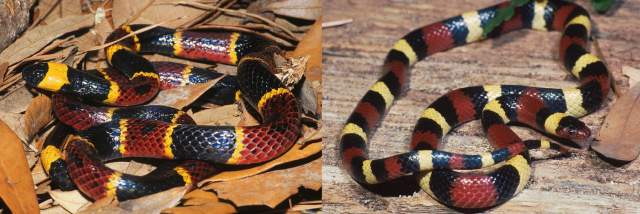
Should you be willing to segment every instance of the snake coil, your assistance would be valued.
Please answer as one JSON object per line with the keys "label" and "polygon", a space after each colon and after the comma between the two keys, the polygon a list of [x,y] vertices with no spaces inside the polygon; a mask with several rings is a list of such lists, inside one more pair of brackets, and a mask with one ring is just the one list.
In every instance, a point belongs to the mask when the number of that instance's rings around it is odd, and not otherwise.
{"label": "snake coil", "polygon": [[[544,88],[515,85],[489,85],[468,87],[454,90],[437,99],[424,110],[414,129],[410,144],[411,152],[380,159],[368,159],[367,144],[376,127],[406,86],[409,67],[430,55],[472,42],[483,40],[483,29],[495,16],[498,9],[509,6],[509,2],[470,12],[421,27],[407,34],[394,44],[392,50],[388,52],[383,67],[384,75],[373,85],[356,106],[342,130],[339,145],[343,166],[355,181],[365,184],[377,184],[406,175],[419,174],[419,184],[430,196],[448,206],[460,208],[485,208],[495,206],[505,202],[523,189],[531,176],[528,160],[521,154],[529,149],[540,148],[562,149],[557,145],[544,140],[523,141],[505,125],[511,123],[521,123],[558,137],[573,140],[583,140],[589,137],[590,131],[578,118],[597,110],[605,100],[609,91],[610,77],[605,64],[587,51],[587,43],[591,30],[591,22],[587,11],[574,3],[557,0],[531,1],[515,9],[515,14],[487,35],[492,37],[523,28],[561,31],[562,35],[559,47],[559,57],[565,68],[580,80],[580,86],[573,88]],[[495,151],[478,155],[460,155],[436,150],[443,136],[457,126],[475,119],[482,119],[482,125]],[[489,173],[459,173],[450,169],[477,169],[493,165],[506,160],[506,164]]]}
{"label": "snake coil", "polygon": [[[93,200],[113,196],[120,200],[132,199],[178,186],[194,184],[215,172],[214,164],[241,165],[261,163],[277,157],[288,150],[296,141],[301,133],[300,111],[295,97],[275,75],[274,54],[280,54],[280,49],[266,39],[250,34],[225,31],[179,31],[162,27],[157,27],[122,40],[105,49],[107,60],[113,69],[101,69],[93,71],[81,71],[59,63],[37,63],[23,68],[23,77],[29,86],[57,93],[53,97],[55,114],[59,120],[75,129],[77,133],[63,143],[46,145],[41,154],[41,160],[52,181],[65,189],[76,187]],[[221,75],[189,66],[166,62],[149,62],[139,53],[155,53],[193,60],[237,65],[237,75],[232,79],[225,77],[215,84],[226,103],[237,91],[241,98],[259,113],[261,124],[256,126],[198,126],[184,111],[162,106],[134,106],[149,102],[161,89],[204,82],[221,77]],[[132,157],[141,157],[176,160],[182,160],[181,164],[163,165],[145,176],[134,176],[115,171],[105,166],[104,161]],[[125,25],[116,30],[107,38],[107,42],[114,41],[146,26],[142,25]],[[101,107],[89,106],[68,95],[80,97],[95,103],[117,106],[133,106],[125,108]]]}

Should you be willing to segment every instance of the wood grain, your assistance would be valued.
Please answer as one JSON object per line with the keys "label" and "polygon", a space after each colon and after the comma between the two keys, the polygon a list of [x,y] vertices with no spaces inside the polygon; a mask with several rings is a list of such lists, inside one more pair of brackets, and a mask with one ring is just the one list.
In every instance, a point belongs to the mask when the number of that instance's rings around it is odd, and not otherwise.
{"label": "wood grain", "polygon": [[[372,192],[355,183],[340,167],[337,146],[337,137],[344,122],[359,100],[380,75],[379,68],[387,52],[396,40],[414,28],[472,10],[476,10],[499,2],[494,0],[402,1],[360,1],[326,0],[324,6],[324,18],[326,22],[353,18],[352,23],[342,26],[324,29],[323,34],[323,95],[323,118],[325,125],[323,183],[323,211],[328,213],[345,212],[359,213],[418,212],[446,213],[453,211],[431,199],[427,194],[417,189],[414,180],[409,178],[381,187],[374,187]],[[483,84],[516,84],[551,87],[577,86],[577,82],[562,67],[558,60],[558,45],[561,34],[525,30],[508,34],[497,39],[468,45],[435,55],[418,63],[412,70],[410,89],[403,98],[397,101],[372,139],[369,149],[370,157],[380,158],[407,151],[410,134],[421,111],[436,98],[455,88]],[[533,177],[525,191],[505,204],[489,211],[494,213],[533,212],[569,212],[580,211],[626,213],[640,210],[640,160],[621,167],[614,167],[601,160],[591,150],[569,156],[535,161]],[[621,74],[621,66],[640,67],[640,12],[640,0],[627,0],[609,16],[595,15],[587,1],[576,1],[592,12],[597,31],[597,39],[604,58],[613,74],[620,89],[628,89],[628,79]],[[456,129],[445,138],[445,150],[468,153],[490,151],[486,139],[483,135],[479,122],[475,121]],[[611,95],[605,106],[599,111],[583,118],[596,136],[610,104],[616,99]],[[517,132],[525,139],[540,138],[540,134],[527,129],[517,128]],[[533,156],[544,157],[550,153],[535,152]]]}

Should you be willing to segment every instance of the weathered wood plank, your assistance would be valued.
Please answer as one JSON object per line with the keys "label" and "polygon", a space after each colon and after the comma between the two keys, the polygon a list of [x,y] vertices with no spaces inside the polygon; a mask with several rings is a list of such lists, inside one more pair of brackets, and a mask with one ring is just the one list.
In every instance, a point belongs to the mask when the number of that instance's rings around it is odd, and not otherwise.
{"label": "weathered wood plank", "polygon": [[[339,130],[359,99],[380,75],[379,67],[386,53],[397,39],[414,28],[465,12],[485,7],[499,2],[492,0],[405,1],[355,1],[327,0],[324,5],[325,21],[355,19],[352,23],[344,26],[324,29],[323,119],[326,126],[325,131],[323,209],[326,213],[345,212],[364,213],[393,211],[400,212],[452,212],[448,208],[436,202],[422,191],[411,191],[416,185],[408,178],[405,183],[389,184],[388,189],[396,189],[403,194],[376,194],[361,187],[339,168],[336,143]],[[577,82],[559,65],[557,52],[560,34],[556,32],[519,31],[488,41],[469,45],[438,54],[417,64],[413,69],[411,89],[402,100],[397,101],[371,141],[370,156],[380,158],[407,151],[408,139],[415,122],[424,107],[438,97],[450,90],[461,87],[482,84],[498,84],[503,83],[555,87],[576,86]],[[592,152],[583,152],[570,157],[536,161],[533,166],[535,171],[532,179],[524,192],[502,206],[490,210],[497,213],[518,212],[564,212],[585,211],[625,213],[640,210],[640,160],[622,167],[613,167],[602,161]],[[609,67],[622,89],[628,88],[627,78],[620,73],[622,65],[640,68],[640,12],[640,0],[628,0],[612,16],[592,15],[598,30],[598,41]],[[477,120],[456,130],[445,138],[447,150],[469,153],[490,151]],[[608,109],[608,104],[603,109],[582,119],[592,128],[595,137]],[[540,138],[539,133],[518,127],[517,131],[525,139]],[[588,2],[584,0],[577,2],[592,11]],[[608,103],[615,99],[611,96]]]}

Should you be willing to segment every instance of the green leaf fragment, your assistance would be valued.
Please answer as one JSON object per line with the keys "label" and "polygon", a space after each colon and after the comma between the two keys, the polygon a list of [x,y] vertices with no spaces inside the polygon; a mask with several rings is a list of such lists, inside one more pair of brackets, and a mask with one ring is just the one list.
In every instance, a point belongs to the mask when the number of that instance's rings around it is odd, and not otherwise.
{"label": "green leaf fragment", "polygon": [[592,5],[595,10],[599,13],[603,13],[610,9],[613,5],[615,1],[616,0],[592,0]]}
{"label": "green leaf fragment", "polygon": [[529,2],[529,0],[511,0],[511,2],[509,6],[502,8],[501,8],[496,11],[496,15],[484,26],[483,31],[483,37],[487,37],[487,35],[503,22],[508,20],[512,18],[515,13],[515,8],[523,5]]}

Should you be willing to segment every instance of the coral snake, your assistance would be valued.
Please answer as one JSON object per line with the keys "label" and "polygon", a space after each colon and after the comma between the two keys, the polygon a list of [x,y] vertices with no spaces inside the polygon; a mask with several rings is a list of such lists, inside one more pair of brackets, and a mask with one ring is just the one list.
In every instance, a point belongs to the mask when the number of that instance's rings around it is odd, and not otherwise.
{"label": "coral snake", "polygon": [[[182,31],[161,27],[157,27],[122,40],[106,48],[106,58],[112,68],[82,72],[59,62],[37,63],[25,67],[22,71],[23,77],[29,86],[56,93],[53,97],[54,113],[61,122],[75,129],[74,134],[69,136],[65,142],[46,143],[41,154],[41,162],[54,183],[64,189],[77,188],[89,198],[96,200],[106,197],[116,197],[119,201],[136,198],[178,186],[195,184],[215,172],[212,164],[239,165],[255,164],[271,160],[288,150],[297,140],[301,133],[300,110],[295,96],[275,75],[274,54],[282,54],[280,49],[271,42],[261,37],[251,34],[226,31]],[[254,126],[198,126],[185,112],[165,106],[134,106],[149,102],[160,89],[205,82],[223,76],[199,68],[170,62],[150,62],[138,53],[155,53],[193,60],[237,65],[237,75],[232,78],[225,77],[215,84],[213,96],[219,96],[224,104],[239,98],[258,113],[261,124]],[[132,157],[183,160],[178,164],[162,164],[155,170],[143,176],[125,174],[106,167],[103,162]],[[124,25],[113,32],[106,41],[114,41],[146,26],[144,25]],[[74,97],[81,97],[85,101],[115,106],[133,106],[124,108],[91,106]]]}
{"label": "coral snake", "polygon": [[[462,88],[451,91],[437,99],[424,110],[414,129],[410,144],[411,152],[380,159],[369,159],[366,148],[371,135],[393,103],[407,86],[409,67],[429,55],[469,43],[485,39],[483,29],[496,14],[497,9],[509,6],[509,2],[470,12],[421,27],[407,34],[394,44],[392,50],[387,53],[383,68],[384,74],[366,93],[348,119],[341,133],[339,145],[343,166],[357,182],[364,184],[376,184],[407,175],[417,174],[420,186],[433,198],[450,207],[463,208],[485,208],[495,206],[505,202],[523,189],[531,175],[527,154],[528,149],[541,148],[561,149],[559,145],[543,140],[531,140],[523,141],[505,125],[511,123],[520,123],[558,137],[573,140],[583,140],[591,135],[589,129],[576,118],[596,111],[606,99],[610,88],[610,75],[603,62],[586,50],[592,25],[587,11],[574,3],[557,0],[533,0],[520,7],[516,7],[514,15],[486,35],[492,37],[523,28],[539,30],[556,30],[562,32],[559,48],[559,57],[565,68],[582,83],[576,88],[544,88],[515,85],[487,85]],[[492,146],[498,150],[477,155],[462,155],[437,150],[439,142],[445,134],[461,124],[481,118],[483,127]],[[498,163],[507,160],[503,165],[490,172],[460,173],[451,169],[478,169]]]}

